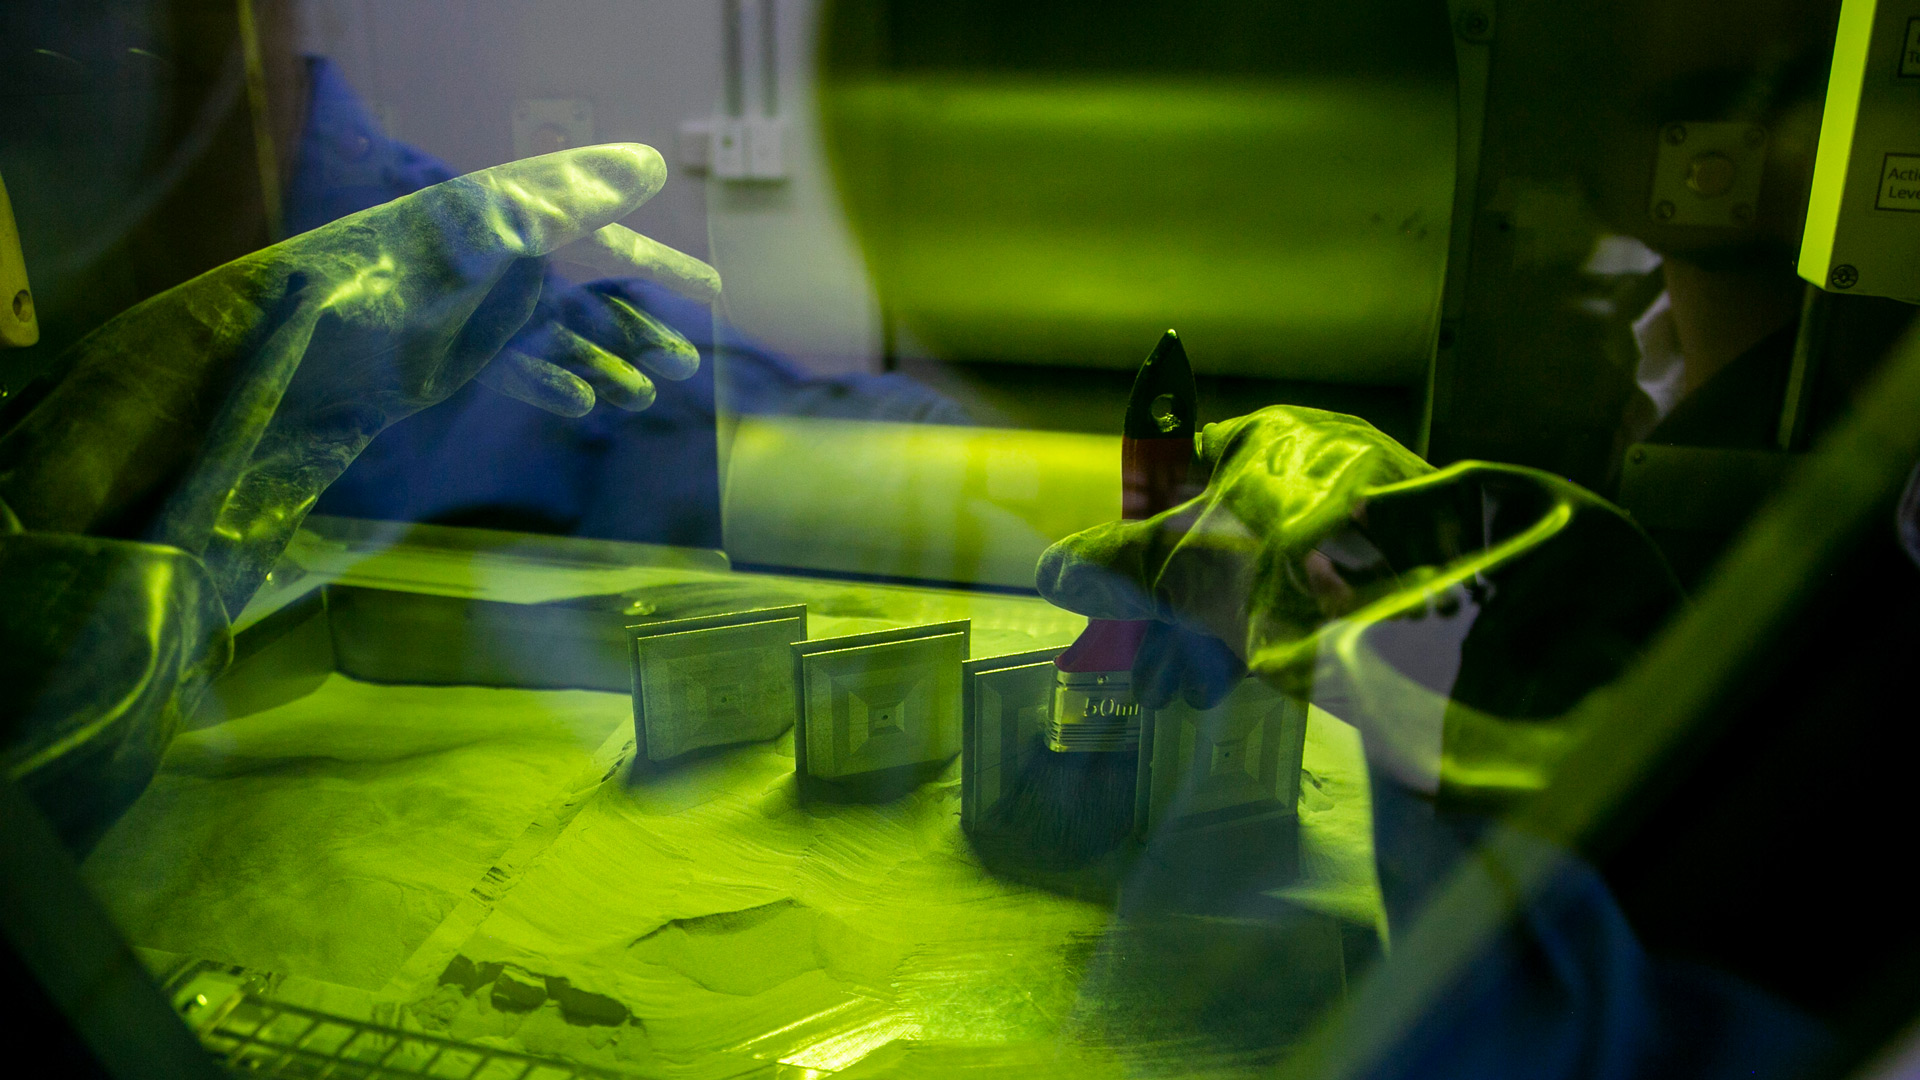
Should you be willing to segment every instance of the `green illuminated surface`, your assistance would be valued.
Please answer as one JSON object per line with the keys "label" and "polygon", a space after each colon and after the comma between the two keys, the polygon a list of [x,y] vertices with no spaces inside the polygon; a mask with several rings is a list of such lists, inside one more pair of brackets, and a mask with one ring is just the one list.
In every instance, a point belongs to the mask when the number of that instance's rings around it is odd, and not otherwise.
{"label": "green illuminated surface", "polygon": [[378,989],[527,825],[583,766],[588,754],[626,719],[623,699],[606,694],[373,686],[335,677],[318,693],[295,703],[177,737],[154,784],[88,861],[89,874],[139,944],[274,971],[292,971],[371,990]]}
{"label": "green illuminated surface", "polygon": [[1851,163],[1863,81],[1876,6],[1873,0],[1848,0],[1842,6],[1823,117],[1798,266],[1799,273],[1810,282],[1824,288],[1833,258],[1833,248]]}
{"label": "green illuminated surface", "polygon": [[1063,79],[916,74],[846,82],[823,89],[822,107],[844,194],[862,235],[883,301],[940,355],[1064,364],[1133,363],[1142,330],[1176,324],[1214,370],[1357,382],[1407,381],[1418,375],[1429,350],[1445,257],[1453,170],[1452,88],[1325,80]]}
{"label": "green illuminated surface", "polygon": [[1035,561],[1050,543],[1120,515],[1119,438],[1086,434],[792,417],[742,417],[734,429],[724,494],[728,551],[743,563],[1031,588]]}
{"label": "green illuminated surface", "polygon": [[[662,1076],[722,1076],[780,1061],[795,1069],[942,1076],[962,1058],[976,1066],[1113,1076],[1176,1051],[1114,1038],[1082,995],[1082,980],[1113,923],[1109,908],[999,879],[978,864],[959,829],[958,763],[938,780],[886,805],[798,805],[793,792],[792,736],[737,749],[631,784],[622,759],[631,749],[629,698],[607,693],[370,685],[335,675],[307,698],[181,736],[151,789],[90,858],[86,871],[138,946],[285,975],[278,993],[450,1034]],[[1310,724],[1302,798],[1303,872],[1289,899],[1363,923],[1378,919],[1358,736],[1318,712]],[[732,576],[736,584],[854,593],[920,615],[970,607],[1002,641],[1034,640],[1013,624],[1062,617],[1035,599]],[[356,573],[385,577],[462,563],[460,554],[400,550],[358,561]],[[502,590],[516,576],[527,589],[567,571],[525,562],[523,576],[467,557],[463,590]],[[864,628],[875,616],[826,615],[817,636]]]}

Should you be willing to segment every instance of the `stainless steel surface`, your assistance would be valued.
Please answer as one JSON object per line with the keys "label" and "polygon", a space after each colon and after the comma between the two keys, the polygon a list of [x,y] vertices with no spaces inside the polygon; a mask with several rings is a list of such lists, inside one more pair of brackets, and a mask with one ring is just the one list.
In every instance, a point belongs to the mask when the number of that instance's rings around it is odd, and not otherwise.
{"label": "stainless steel surface", "polygon": [[[236,621],[236,663],[217,680],[191,726],[203,727],[299,698],[333,670],[364,682],[597,690],[632,694],[629,627],[719,616],[777,605],[809,609],[809,625],[832,632],[970,618],[990,649],[1004,652],[1071,637],[1085,620],[1028,597],[732,572],[719,552],[689,551],[634,544],[320,518],[318,530],[303,533],[256,602]],[[791,661],[782,651],[783,679]]]}
{"label": "stainless steel surface", "polygon": [[635,625],[629,628],[637,768],[663,763],[698,749],[772,738],[794,726],[797,718],[789,646],[808,637],[805,604]]}
{"label": "stainless steel surface", "polygon": [[1054,659],[1066,646],[971,660],[962,665],[962,827],[971,832],[999,802],[1026,755],[1041,747],[1052,711],[1055,677]]}
{"label": "stainless steel surface", "polygon": [[642,619],[696,616],[756,606],[727,585],[728,562],[720,552],[610,541],[314,516],[289,550],[288,570],[324,584],[336,670],[352,677],[375,682],[592,689],[626,693],[631,687],[625,627]]}
{"label": "stainless steel surface", "polygon": [[804,778],[836,782],[884,782],[884,778],[945,763],[961,751],[961,667],[969,651],[970,623],[959,621],[793,644],[793,680],[800,725],[795,738],[796,772]]}
{"label": "stainless steel surface", "polygon": [[338,671],[365,681],[443,685],[486,685],[546,689],[571,688],[626,692],[631,686],[625,626],[634,618],[612,603],[603,608],[575,602],[522,604],[337,585],[328,587],[329,618]]}
{"label": "stainless steel surface", "polygon": [[289,553],[314,555],[323,551],[343,557],[347,565],[353,565],[362,584],[376,584],[369,578],[385,576],[397,587],[415,590],[437,585],[445,587],[473,580],[471,571],[446,580],[436,580],[425,565],[415,562],[398,574],[367,566],[377,555],[397,549],[482,560],[510,560],[516,568],[575,569],[598,567],[642,567],[660,570],[723,573],[730,568],[725,555],[716,550],[473,528],[361,519],[314,514],[303,523],[303,537]]}
{"label": "stainless steel surface", "polygon": [[[799,790],[811,806],[791,806],[794,760],[779,746],[759,746],[714,755],[696,768],[666,776],[628,779],[619,764],[632,752],[622,722],[631,698],[599,695],[596,701],[579,701],[588,695],[564,695],[605,722],[591,731],[612,733],[589,759],[582,744],[577,771],[557,785],[562,794],[540,812],[504,853],[475,863],[471,874],[446,875],[447,895],[458,898],[453,910],[422,942],[397,952],[393,968],[384,960],[373,979],[347,980],[344,968],[317,945],[368,933],[374,924],[365,915],[364,892],[386,888],[385,878],[354,879],[350,901],[339,906],[306,904],[288,921],[269,918],[242,930],[223,923],[210,934],[190,933],[166,940],[136,936],[136,942],[167,950],[173,958],[224,956],[226,961],[269,975],[248,1000],[263,1011],[247,1015],[239,1007],[229,1016],[246,1022],[240,1028],[215,1027],[221,1051],[265,1075],[379,1076],[367,1059],[357,1056],[362,1048],[377,1063],[389,1044],[381,1040],[405,1040],[406,1046],[393,1052],[417,1076],[431,1060],[436,1071],[491,1076],[502,1060],[531,1070],[528,1075],[568,1075],[547,1072],[534,1055],[554,1051],[554,1044],[534,1041],[506,1041],[514,1052],[486,1055],[487,1049],[462,1042],[475,1030],[458,1022],[444,1028],[427,1025],[433,1034],[414,1025],[446,1002],[427,998],[452,985],[444,980],[453,957],[469,957],[484,968],[489,961],[523,965],[551,980],[569,978],[576,989],[633,1006],[633,1017],[645,1016],[648,1029],[657,1036],[670,1028],[657,1007],[643,1011],[616,982],[613,972],[635,970],[623,959],[606,969],[574,960],[570,951],[495,935],[503,923],[483,923],[496,918],[524,919],[530,913],[547,911],[552,894],[546,889],[565,880],[603,891],[580,895],[579,913],[610,917],[608,925],[622,924],[628,915],[607,915],[627,901],[634,912],[650,911],[653,900],[631,898],[629,887],[637,874],[680,873],[676,861],[651,854],[684,843],[714,844],[705,851],[733,850],[733,822],[757,822],[771,810],[783,815],[771,831],[796,862],[794,874],[816,876],[810,865],[846,882],[873,914],[843,916],[851,925],[881,925],[929,957],[928,972],[971,971],[979,956],[975,933],[960,925],[958,960],[942,958],[954,946],[938,933],[903,928],[897,911],[918,911],[952,893],[955,880],[999,888],[992,872],[976,880],[965,868],[967,846],[955,828],[954,782],[961,764],[938,758],[903,770],[890,768],[823,783],[836,790],[810,789],[802,776]],[[348,639],[362,633],[381,632],[384,641],[407,648],[405,654],[385,659],[389,671],[406,672],[409,656],[417,663],[441,665],[440,654],[448,649],[470,651],[476,624],[505,643],[517,621],[530,634],[544,620],[613,614],[613,605],[641,600],[654,607],[654,617],[698,606],[728,602],[723,614],[749,607],[753,596],[803,598],[808,605],[808,624],[816,632],[836,633],[835,639],[807,646],[826,646],[819,655],[849,654],[864,661],[882,653],[887,644],[938,645],[947,651],[933,666],[948,681],[946,692],[965,700],[963,670],[992,679],[1008,665],[1030,662],[1025,691],[1009,689],[1009,697],[1021,696],[1025,705],[1003,702],[1003,709],[1012,708],[1020,738],[1037,747],[1041,736],[1039,714],[1050,700],[1057,647],[1041,648],[1073,640],[1084,623],[1032,598],[743,574],[704,575],[677,569],[654,584],[629,588],[591,568],[567,580],[606,590],[609,586],[627,591],[603,593],[572,603],[512,603],[497,598],[564,595],[563,586],[545,581],[529,564],[515,564],[504,576],[494,576],[494,569],[452,559],[438,560],[439,550],[347,552],[337,561],[309,559],[308,573],[330,584],[334,594],[314,594],[321,607],[300,613],[267,612],[252,620],[239,650],[258,658],[277,648],[292,650],[297,641],[317,649],[308,659],[317,663],[338,640],[351,651],[365,643]],[[1250,894],[1256,904],[1266,904],[1253,918],[1272,921],[1297,903],[1276,890],[1292,887],[1312,911],[1325,907],[1328,894],[1344,898],[1344,905],[1371,912],[1378,904],[1365,852],[1348,857],[1343,846],[1349,837],[1368,835],[1364,818],[1306,816],[1299,844],[1312,855],[1295,861],[1318,877],[1298,883],[1272,858],[1257,862],[1262,876]],[[1143,956],[1139,942],[1117,939],[1111,954],[1102,945],[1099,976],[1090,984],[1101,995],[1102,1016],[1115,1025],[1116,1037],[1131,1039],[1137,1017],[1135,1007],[1163,1012],[1159,984],[1165,980],[1160,967],[1174,958],[1154,954],[1144,966],[1126,958]],[[849,830],[871,826],[899,848],[908,865],[933,867],[939,874],[921,885],[908,885],[904,908],[869,905],[870,897],[894,881],[893,863],[870,863],[859,858],[843,864],[806,862],[838,851],[835,845]],[[768,1026],[780,1029],[764,1040],[714,1052],[715,1071],[732,1066],[720,1058],[739,1056],[741,1068],[771,1069],[792,1057],[792,1047],[822,1045],[839,1027],[808,1027],[805,1020],[794,1034],[794,1018],[810,1015],[775,1005],[768,1007]],[[428,698],[461,703],[450,707],[464,709],[484,699],[508,697],[489,690],[426,690],[353,685],[346,679],[331,679],[320,695],[347,689],[354,717],[364,719],[368,702],[417,702]],[[1030,938],[1034,932],[1044,937],[1039,968],[1052,972],[1061,948],[1045,921],[1065,900],[1051,899],[1044,889],[1009,887],[1004,891],[1020,907],[1010,918]],[[177,883],[195,890],[186,904],[250,904],[249,882],[205,871],[188,860],[168,860],[178,870]],[[315,845],[316,834],[303,826],[265,835],[249,843],[235,867],[252,867],[274,858],[297,858]],[[1190,873],[1164,874],[1139,881],[1135,892],[1158,911],[1171,904],[1190,906],[1198,898],[1168,890],[1204,879]],[[389,853],[424,848],[434,843],[411,830],[381,828],[381,839],[356,848],[356,858],[368,866],[386,862]],[[690,911],[733,912],[738,881],[743,879],[732,865],[689,872],[688,881],[712,883],[712,908],[691,906]],[[956,1001],[984,1016],[1001,1008],[1001,996],[980,997],[976,1006],[965,1004],[973,991],[947,993],[949,975],[940,974],[937,998],[913,1004],[914,1015],[935,1017],[954,1009]],[[1337,763],[1315,762],[1316,774],[1337,776],[1364,793],[1364,776],[1355,741],[1351,750],[1340,749]],[[254,805],[230,793],[251,782],[252,772],[231,778],[226,788],[209,792],[216,823],[231,820],[237,808]],[[612,1069],[644,1067],[638,1061],[578,1040],[565,1053]],[[610,847],[619,853],[612,859],[581,861],[582,849],[556,847],[561,843],[608,842],[604,829],[617,819],[627,831],[620,833]],[[363,606],[353,622],[317,635],[314,630],[328,628],[327,616],[339,610],[328,602],[349,590],[357,590]],[[415,640],[408,641],[404,628],[382,627],[377,616],[423,598],[439,605],[413,608]],[[313,949],[303,945],[282,949],[277,940],[286,933],[286,924],[310,922],[321,932]],[[461,983],[462,1013],[469,1021],[494,999]],[[403,757],[403,767],[419,771],[400,779],[416,792],[414,777],[431,778],[440,767],[426,758]],[[456,595],[379,595],[406,586],[452,593],[457,587],[496,598],[483,601]],[[1286,970],[1288,987],[1311,981],[1314,988],[1327,981],[1307,978],[1308,967],[1277,959],[1272,970]],[[717,797],[700,814],[683,814],[679,800],[693,789]],[[518,745],[502,745],[497,767],[505,772],[526,765]],[[913,792],[913,796],[883,807],[825,807],[824,803],[865,801]],[[318,743],[287,746],[283,755],[272,760],[305,761],[310,744],[325,752],[325,737]],[[848,630],[911,623],[940,623],[914,628],[846,636]],[[426,719],[397,712],[391,717],[372,717],[373,725],[404,727],[409,721]],[[963,667],[961,661],[977,642],[994,657]],[[246,937],[245,955],[227,955],[219,943]],[[1096,891],[1076,891],[1072,895],[1104,900],[1112,899],[1113,889],[1101,884]],[[202,1020],[225,1000],[212,992],[194,1020]],[[520,961],[476,949],[530,949]],[[313,863],[316,882],[329,881],[330,858]],[[1007,936],[990,941],[993,957],[1016,944]],[[1031,981],[1019,982],[1024,965],[1008,967],[1011,977],[1026,991],[1034,990]],[[614,813],[605,819],[575,818],[595,807]],[[518,827],[519,816],[503,814],[504,837]],[[150,820],[161,835],[175,824],[168,816]],[[322,709],[301,722],[326,724],[332,716]],[[531,876],[536,866],[562,877],[540,879]],[[676,1022],[681,1033],[700,1021],[698,1016]],[[1364,795],[1336,806],[1365,808]],[[1191,1048],[1170,1051],[1186,1066]],[[638,1026],[624,1030],[624,1039],[639,1040]],[[617,868],[627,875],[608,885],[609,873]],[[1180,1030],[1190,1036],[1191,1017],[1182,1017]],[[1244,855],[1248,849],[1236,837],[1233,854]],[[502,707],[517,716],[524,706],[516,702]],[[592,935],[569,922],[565,933]],[[800,956],[813,956],[807,941],[800,941]],[[1249,912],[1237,909],[1232,914],[1242,926]],[[369,588],[362,582],[377,581],[395,589]],[[1105,925],[1100,915],[1085,923],[1089,928]],[[133,847],[151,852],[144,835]],[[247,725],[234,724],[231,731],[244,737]],[[579,1075],[614,1075],[610,1072],[579,1070]],[[246,678],[247,664],[235,669],[235,676]],[[576,1028],[564,1028],[570,1035],[592,1034]],[[199,738],[220,738],[219,732],[200,733]],[[268,640],[277,618],[281,632]],[[314,783],[332,784],[330,777],[315,777]],[[959,735],[943,753],[959,748]],[[540,963],[526,966],[527,958],[539,955]],[[393,859],[396,870],[413,864]],[[1313,973],[1326,967],[1317,961],[1309,967]],[[1087,883],[1057,882],[1094,890]],[[627,630],[616,631],[623,645]],[[1196,968],[1191,978],[1199,979],[1204,973]],[[795,754],[805,753],[803,738]]]}

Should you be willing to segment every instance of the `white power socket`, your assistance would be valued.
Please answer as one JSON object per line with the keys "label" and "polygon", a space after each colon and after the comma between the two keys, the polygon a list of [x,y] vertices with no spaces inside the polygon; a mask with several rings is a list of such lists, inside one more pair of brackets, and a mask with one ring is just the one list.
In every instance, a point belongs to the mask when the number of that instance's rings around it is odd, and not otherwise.
{"label": "white power socket", "polygon": [[736,181],[778,182],[788,179],[783,144],[784,121],[761,117],[738,118],[718,117],[683,122],[678,130],[675,151],[676,164],[692,174],[709,174],[718,179]]}

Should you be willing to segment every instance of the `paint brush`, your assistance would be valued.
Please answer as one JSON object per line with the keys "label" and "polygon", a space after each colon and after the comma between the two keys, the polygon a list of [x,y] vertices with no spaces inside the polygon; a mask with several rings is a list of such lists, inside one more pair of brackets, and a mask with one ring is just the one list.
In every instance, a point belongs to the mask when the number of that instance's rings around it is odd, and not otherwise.
{"label": "paint brush", "polygon": [[[1142,710],[1132,691],[1132,668],[1149,622],[1093,619],[1077,640],[1057,658],[1054,700],[1042,745],[1028,751],[996,815],[999,824],[1029,858],[1057,867],[1080,865],[1115,851],[1133,831]],[[1138,371],[1125,413],[1122,444],[1122,517],[1142,521],[1191,498],[1197,395],[1191,367],[1177,333],[1168,329]]]}

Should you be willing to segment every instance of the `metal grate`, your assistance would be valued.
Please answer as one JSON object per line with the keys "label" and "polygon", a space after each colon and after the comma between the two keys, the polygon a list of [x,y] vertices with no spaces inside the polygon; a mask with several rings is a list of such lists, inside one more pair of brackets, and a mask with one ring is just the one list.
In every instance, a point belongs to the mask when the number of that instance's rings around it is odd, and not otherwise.
{"label": "metal grate", "polygon": [[243,990],[226,999],[199,1027],[200,1040],[237,1076],[287,1078],[294,1080],[382,1080],[425,1077],[448,1080],[633,1080],[628,1074],[359,1021],[265,999]]}

